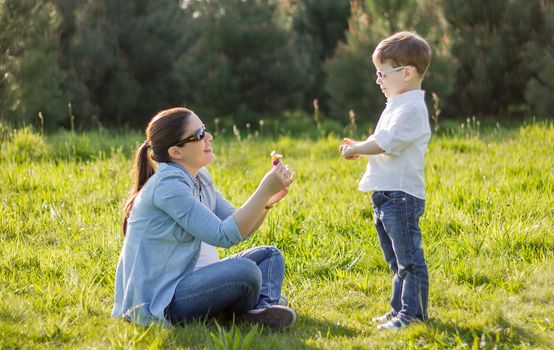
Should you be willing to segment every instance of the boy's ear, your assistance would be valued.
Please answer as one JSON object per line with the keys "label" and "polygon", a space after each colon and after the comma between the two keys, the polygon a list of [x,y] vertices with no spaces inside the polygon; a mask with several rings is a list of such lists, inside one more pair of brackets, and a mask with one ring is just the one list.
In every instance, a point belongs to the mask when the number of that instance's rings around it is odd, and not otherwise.
{"label": "boy's ear", "polygon": [[419,74],[417,70],[414,66],[407,66],[405,70],[404,71],[404,80],[407,81],[419,77]]}

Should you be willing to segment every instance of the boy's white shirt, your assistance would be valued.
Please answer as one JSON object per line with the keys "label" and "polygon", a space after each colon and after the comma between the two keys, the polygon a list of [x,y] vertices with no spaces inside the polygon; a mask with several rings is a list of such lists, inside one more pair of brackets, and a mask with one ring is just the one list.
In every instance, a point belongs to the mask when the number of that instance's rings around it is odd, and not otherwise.
{"label": "boy's white shirt", "polygon": [[425,92],[421,90],[412,90],[389,99],[384,110],[381,115],[373,135],[369,136],[368,140],[373,139],[384,152],[380,154],[368,156],[368,162],[366,170],[359,184],[359,189],[364,192],[377,191],[390,191],[399,190],[425,200],[424,165],[424,158],[431,133],[427,108],[424,100]]}

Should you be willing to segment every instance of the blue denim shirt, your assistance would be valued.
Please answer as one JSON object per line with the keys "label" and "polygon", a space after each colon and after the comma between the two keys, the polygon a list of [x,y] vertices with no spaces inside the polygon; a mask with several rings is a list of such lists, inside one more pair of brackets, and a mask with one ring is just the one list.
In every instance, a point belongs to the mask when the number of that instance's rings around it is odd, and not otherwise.
{"label": "blue denim shirt", "polygon": [[236,209],[215,190],[211,176],[205,168],[201,169],[197,177],[193,177],[187,170],[175,163],[160,163],[156,172],[146,183],[137,195],[128,219],[127,229],[115,276],[115,297],[112,316],[124,318],[145,325],[155,321],[168,325],[164,315],[164,310],[171,301],[177,284],[184,275],[192,270],[198,257],[201,241],[220,247],[230,247],[242,241],[239,229],[235,220],[231,215]]}

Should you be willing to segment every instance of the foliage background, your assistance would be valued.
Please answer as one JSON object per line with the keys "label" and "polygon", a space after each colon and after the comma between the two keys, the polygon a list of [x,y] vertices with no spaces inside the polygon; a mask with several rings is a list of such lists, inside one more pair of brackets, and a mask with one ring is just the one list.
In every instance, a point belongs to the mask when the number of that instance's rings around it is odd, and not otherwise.
{"label": "foliage background", "polygon": [[14,125],[43,125],[51,130],[60,127],[92,128],[100,125],[139,128],[157,111],[170,106],[185,105],[196,111],[207,122],[216,120],[229,132],[232,126],[259,128],[257,121],[265,120],[268,125],[286,115],[300,124],[317,113],[321,122],[327,121],[331,130],[339,123],[348,123],[352,114],[359,120],[374,125],[385,100],[375,84],[370,57],[376,44],[385,37],[400,30],[413,30],[425,37],[432,45],[434,58],[424,84],[430,111],[435,122],[442,118],[499,117],[517,120],[527,116],[551,118],[554,101],[554,2],[550,0],[359,0],[109,0],[0,0],[0,118]]}
{"label": "foliage background", "polygon": [[[554,117],[554,1],[548,0],[175,0],[0,0],[0,282],[0,348],[321,348],[554,348],[552,289],[554,193],[553,122],[520,122]],[[221,191],[238,206],[253,191],[256,180],[236,187],[236,179],[260,179],[266,168],[267,152],[280,149],[300,176],[285,205],[276,207],[258,233],[234,250],[261,244],[274,244],[284,251],[288,265],[284,288],[299,316],[296,327],[283,333],[236,325],[221,327],[212,321],[192,323],[183,328],[140,327],[108,317],[113,301],[113,271],[121,247],[120,212],[127,188],[133,145],[143,142],[142,128],[157,110],[182,104],[195,110],[214,132],[218,161],[210,169]],[[341,161],[335,153],[341,135],[361,136],[374,126],[385,101],[374,81],[371,53],[381,39],[399,30],[414,30],[428,39],[435,54],[424,84],[435,131],[427,157],[426,174],[429,196],[422,225],[431,278],[431,320],[394,336],[377,332],[367,319],[386,311],[390,277],[371,227],[370,201],[355,189],[364,164]]]}

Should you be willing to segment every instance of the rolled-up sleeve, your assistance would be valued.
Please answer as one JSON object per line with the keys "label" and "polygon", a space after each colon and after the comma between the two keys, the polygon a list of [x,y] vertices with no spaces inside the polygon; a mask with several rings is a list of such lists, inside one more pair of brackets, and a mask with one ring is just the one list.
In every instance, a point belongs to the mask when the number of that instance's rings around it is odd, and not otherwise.
{"label": "rolled-up sleeve", "polygon": [[168,175],[160,179],[156,188],[153,199],[154,205],[171,217],[181,227],[191,235],[211,245],[222,247],[230,247],[242,241],[239,229],[234,218],[229,215],[226,219],[222,220],[207,207],[195,198],[192,187],[180,177],[176,175]]}
{"label": "rolled-up sleeve", "polygon": [[393,154],[397,154],[413,143],[427,133],[423,125],[424,118],[428,117],[416,108],[402,108],[394,112],[390,122],[387,126],[375,132],[374,137],[375,141],[386,153]]}
{"label": "rolled-up sleeve", "polygon": [[214,212],[215,215],[222,220],[226,219],[235,212],[236,208],[229,202],[217,191],[216,192],[216,203],[215,207]]}

